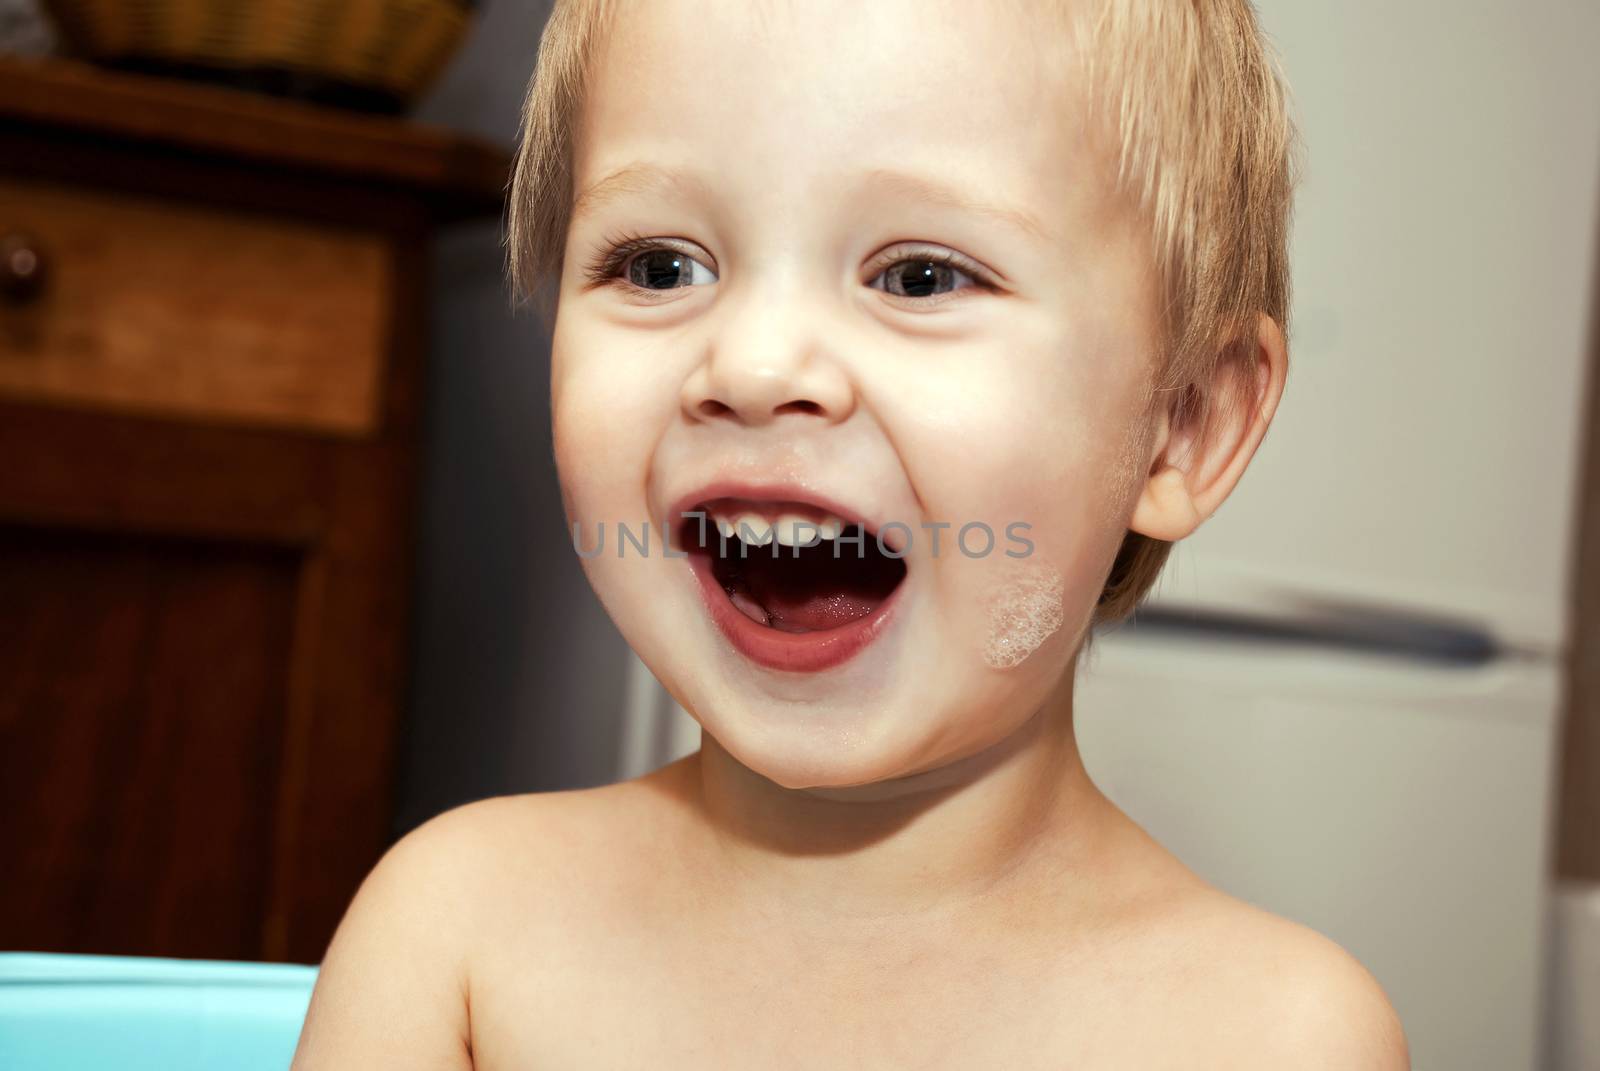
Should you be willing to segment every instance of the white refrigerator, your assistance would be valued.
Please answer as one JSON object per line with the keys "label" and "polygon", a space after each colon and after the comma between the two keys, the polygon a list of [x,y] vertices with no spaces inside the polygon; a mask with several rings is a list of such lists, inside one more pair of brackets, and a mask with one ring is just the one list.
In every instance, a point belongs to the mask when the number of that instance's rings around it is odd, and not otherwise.
{"label": "white refrigerator", "polygon": [[[1263,446],[1232,497],[1196,535],[1178,546],[1149,605],[1129,624],[1101,635],[1083,665],[1077,703],[1081,746],[1091,775],[1132,817],[1206,878],[1234,894],[1328,934],[1367,964],[1397,1006],[1419,1071],[1532,1071],[1539,1059],[1545,922],[1579,456],[1600,210],[1600,4],[1543,0],[1522,3],[1262,0],[1261,23],[1283,57],[1308,155],[1293,228],[1294,297],[1287,390]],[[620,770],[627,777],[694,749],[699,732],[636,660]]]}

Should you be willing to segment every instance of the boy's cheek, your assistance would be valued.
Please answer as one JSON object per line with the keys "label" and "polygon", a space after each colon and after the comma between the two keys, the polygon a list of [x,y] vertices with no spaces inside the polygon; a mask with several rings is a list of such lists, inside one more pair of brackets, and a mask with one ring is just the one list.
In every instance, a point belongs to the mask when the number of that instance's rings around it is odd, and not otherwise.
{"label": "boy's cheek", "polygon": [[950,621],[959,635],[958,644],[969,663],[1004,672],[1058,669],[1076,635],[1091,614],[1116,544],[1111,534],[1070,523],[1065,516],[1036,514],[1033,528],[997,532],[995,551],[980,558],[967,558],[959,552],[943,563],[949,583],[943,585],[957,605],[947,604]]}
{"label": "boy's cheek", "polygon": [[[564,486],[571,485],[574,492],[593,486],[612,488],[617,494],[628,488],[638,495],[651,451],[676,409],[677,393],[644,385],[645,376],[628,367],[596,359],[570,363],[552,382],[552,434],[556,463]],[[632,515],[643,507],[643,502],[618,503],[633,510],[620,520],[643,520]]]}
{"label": "boy's cheek", "polygon": [[651,385],[648,381],[649,371],[623,361],[611,362],[596,359],[572,364],[552,377],[551,400],[553,421],[567,426],[573,435],[612,434],[648,421],[658,429],[676,408],[679,394],[668,385]]}

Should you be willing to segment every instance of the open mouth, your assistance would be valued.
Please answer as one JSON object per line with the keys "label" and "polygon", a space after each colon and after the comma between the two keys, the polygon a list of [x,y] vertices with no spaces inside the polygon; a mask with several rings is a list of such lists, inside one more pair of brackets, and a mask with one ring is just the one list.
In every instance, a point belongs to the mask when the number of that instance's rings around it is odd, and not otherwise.
{"label": "open mouth", "polygon": [[835,664],[855,654],[875,637],[908,573],[904,560],[884,550],[876,532],[806,503],[719,498],[701,504],[684,518],[678,530],[680,547],[687,552],[717,623],[743,653],[774,668],[814,670]]}

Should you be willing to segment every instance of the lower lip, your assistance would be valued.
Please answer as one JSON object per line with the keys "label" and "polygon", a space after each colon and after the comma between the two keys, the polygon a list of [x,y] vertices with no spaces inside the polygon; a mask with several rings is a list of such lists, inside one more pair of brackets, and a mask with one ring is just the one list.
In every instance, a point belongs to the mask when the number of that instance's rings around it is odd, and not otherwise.
{"label": "lower lip", "polygon": [[801,633],[792,633],[759,624],[738,610],[712,574],[710,559],[705,554],[689,554],[689,562],[699,581],[702,596],[713,621],[738,651],[753,661],[767,668],[786,672],[813,673],[839,666],[856,656],[881,635],[886,627],[908,578],[904,578],[881,604],[869,614],[837,628]]}

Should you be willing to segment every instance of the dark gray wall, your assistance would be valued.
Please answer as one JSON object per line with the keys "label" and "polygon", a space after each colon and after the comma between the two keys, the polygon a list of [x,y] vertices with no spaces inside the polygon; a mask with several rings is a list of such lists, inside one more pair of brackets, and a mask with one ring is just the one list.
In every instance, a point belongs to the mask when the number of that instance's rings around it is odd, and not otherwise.
{"label": "dark gray wall", "polygon": [[[434,314],[413,625],[412,697],[402,755],[397,833],[459,802],[499,794],[606,783],[615,776],[627,649],[588,586],[566,534],[551,450],[547,339],[531,309],[513,314],[504,282],[500,224],[457,227],[443,234],[434,254]],[[416,112],[417,118],[514,144],[520,107],[549,0],[488,0],[458,57]]]}

